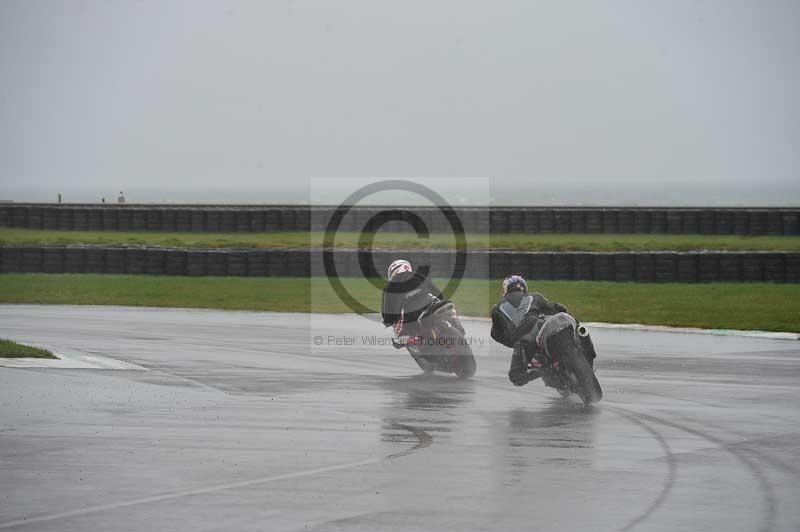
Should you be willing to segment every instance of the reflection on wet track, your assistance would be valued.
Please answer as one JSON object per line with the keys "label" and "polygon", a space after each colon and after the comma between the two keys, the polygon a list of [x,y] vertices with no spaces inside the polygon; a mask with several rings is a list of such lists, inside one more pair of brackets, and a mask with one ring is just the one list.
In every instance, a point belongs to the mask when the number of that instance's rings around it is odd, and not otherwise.
{"label": "reflection on wet track", "polygon": [[[354,316],[307,315],[85,307],[0,306],[0,336],[53,348],[109,356],[150,370],[26,369],[0,368],[0,529],[27,530],[383,530],[731,530],[780,531],[800,528],[800,346],[791,341],[604,329],[593,331],[599,352],[597,370],[606,398],[590,409],[534,382],[517,389],[506,380],[508,350],[495,345],[477,349],[478,374],[467,382],[443,375],[421,375],[406,352],[366,345],[313,345],[314,336],[380,334],[373,322]],[[487,322],[466,320],[468,334],[488,337]]]}

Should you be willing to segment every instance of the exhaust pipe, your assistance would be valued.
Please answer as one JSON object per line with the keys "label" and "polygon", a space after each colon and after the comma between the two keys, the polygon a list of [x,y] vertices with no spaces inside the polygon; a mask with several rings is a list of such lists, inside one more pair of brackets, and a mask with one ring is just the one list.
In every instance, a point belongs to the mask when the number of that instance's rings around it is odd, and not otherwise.
{"label": "exhaust pipe", "polygon": [[593,362],[596,357],[596,353],[588,329],[582,325],[579,325],[577,330],[578,339],[584,354],[592,367],[593,367]]}

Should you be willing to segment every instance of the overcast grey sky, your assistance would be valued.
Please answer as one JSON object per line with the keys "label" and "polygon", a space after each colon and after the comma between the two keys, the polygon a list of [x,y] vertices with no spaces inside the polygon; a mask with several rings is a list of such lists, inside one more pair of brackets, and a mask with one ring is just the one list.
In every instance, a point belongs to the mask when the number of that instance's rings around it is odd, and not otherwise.
{"label": "overcast grey sky", "polygon": [[[122,188],[137,201],[298,201],[308,196],[308,179],[315,176],[474,176],[491,178],[491,196],[501,203],[800,204],[800,4],[797,0],[601,1],[336,1],[320,0],[199,2],[3,0],[0,4],[0,199],[53,199],[58,190],[74,201],[111,197]],[[487,202],[484,188],[468,201]]]}

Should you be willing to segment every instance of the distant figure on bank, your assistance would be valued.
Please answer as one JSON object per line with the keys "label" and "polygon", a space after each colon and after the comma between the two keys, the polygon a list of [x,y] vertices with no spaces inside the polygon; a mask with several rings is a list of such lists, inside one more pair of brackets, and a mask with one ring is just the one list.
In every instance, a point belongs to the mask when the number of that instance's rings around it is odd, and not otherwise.
{"label": "distant figure on bank", "polygon": [[118,198],[118,202],[119,204],[123,204],[125,203],[125,199],[123,191],[120,191],[120,194]]}

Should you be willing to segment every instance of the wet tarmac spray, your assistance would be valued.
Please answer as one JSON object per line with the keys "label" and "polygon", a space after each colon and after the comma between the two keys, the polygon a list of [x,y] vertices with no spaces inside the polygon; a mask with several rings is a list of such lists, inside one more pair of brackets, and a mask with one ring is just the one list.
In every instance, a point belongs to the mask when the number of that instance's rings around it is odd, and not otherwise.
{"label": "wet tarmac spray", "polygon": [[[321,334],[362,335],[364,320],[356,316],[271,314],[267,313],[12,305],[0,307],[0,333],[4,338],[109,357],[148,371],[111,366],[107,369],[0,369],[0,528],[11,530],[72,531],[114,528],[123,531],[199,528],[358,530],[416,529],[435,530],[673,530],[790,531],[800,523],[798,462],[800,351],[797,341],[593,328],[598,352],[597,369],[607,394],[600,405],[588,408],[534,382],[517,389],[506,380],[508,352],[488,346],[474,348],[483,371],[468,382],[444,375],[420,376],[411,359],[368,345],[324,345],[310,353],[309,318]],[[464,320],[468,334],[479,336],[488,325],[482,320]]]}

